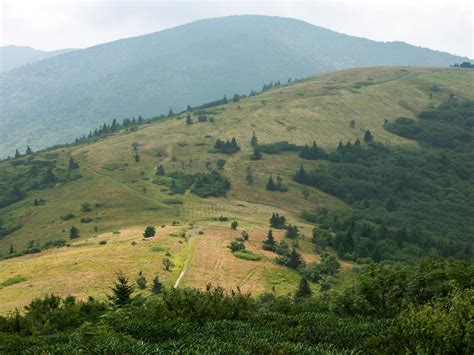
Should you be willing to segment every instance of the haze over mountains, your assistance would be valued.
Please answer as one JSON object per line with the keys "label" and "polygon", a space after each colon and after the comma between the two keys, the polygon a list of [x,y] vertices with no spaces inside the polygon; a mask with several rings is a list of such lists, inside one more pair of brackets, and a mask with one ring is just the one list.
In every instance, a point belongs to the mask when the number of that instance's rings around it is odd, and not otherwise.
{"label": "haze over mountains", "polygon": [[29,144],[35,149],[70,141],[102,123],[114,119],[141,115],[145,117],[168,112],[171,106],[175,112],[185,108],[187,104],[194,105],[238,93],[247,93],[252,89],[259,90],[263,84],[272,80],[281,80],[345,68],[389,65],[444,66],[469,59],[398,42],[377,42],[338,33],[297,20],[262,16],[234,16],[199,21],[167,30],[132,38],[124,39],[61,55],[0,74],[0,156],[12,155],[16,146],[22,150]]}
{"label": "haze over mountains", "polygon": [[31,64],[35,62],[69,52],[76,50],[74,49],[62,49],[50,51],[45,51],[26,46],[21,46],[10,45],[6,46],[0,47],[0,72],[8,71],[22,66],[26,64]]}

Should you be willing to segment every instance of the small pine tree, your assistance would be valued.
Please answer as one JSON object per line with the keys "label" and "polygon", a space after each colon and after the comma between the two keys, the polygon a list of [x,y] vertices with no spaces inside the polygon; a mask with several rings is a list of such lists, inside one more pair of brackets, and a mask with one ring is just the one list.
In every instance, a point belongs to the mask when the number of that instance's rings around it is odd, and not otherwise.
{"label": "small pine tree", "polygon": [[250,157],[251,160],[261,160],[262,158],[262,154],[260,150],[256,147],[255,146],[252,154]]}
{"label": "small pine tree", "polygon": [[238,225],[238,222],[237,221],[233,221],[231,224],[231,228],[232,230],[236,230]]}
{"label": "small pine tree", "polygon": [[115,282],[113,287],[110,287],[113,293],[112,295],[107,295],[107,297],[112,304],[118,307],[124,306],[130,303],[132,294],[134,290],[134,286],[128,284],[128,279],[120,270],[117,274],[117,281]]}
{"label": "small pine tree", "polygon": [[28,144],[25,154],[27,155],[31,155],[33,152],[30,146]]}
{"label": "small pine tree", "polygon": [[223,159],[219,159],[216,164],[218,168],[218,169],[222,170],[224,167],[226,162],[227,161]]}
{"label": "small pine tree", "polygon": [[174,115],[174,113],[171,107],[170,106],[169,114],[168,112],[168,117],[170,117]]}
{"label": "small pine tree", "polygon": [[137,287],[142,290],[146,289],[147,283],[146,279],[141,270],[139,273],[138,279],[137,277],[136,281]]}
{"label": "small pine tree", "polygon": [[365,134],[364,135],[364,141],[368,143],[369,142],[373,141],[373,137],[370,131],[371,130],[366,130]]}
{"label": "small pine tree", "polygon": [[19,158],[20,156],[19,150],[17,149],[16,148],[15,154],[15,158]]}
{"label": "small pine tree", "polygon": [[189,125],[193,124],[193,121],[190,115],[188,113],[186,120],[186,124]]}
{"label": "small pine tree", "polygon": [[165,170],[163,166],[161,165],[159,165],[156,170],[155,175],[160,176],[166,175],[165,174]]}
{"label": "small pine tree", "polygon": [[307,177],[306,172],[304,168],[303,164],[301,164],[300,168],[296,174],[294,178],[295,181],[299,183],[304,183],[307,181]]}
{"label": "small pine tree", "polygon": [[301,301],[302,299],[309,298],[311,297],[312,293],[311,289],[308,282],[306,278],[303,277],[300,281],[299,286],[295,294],[295,301]]}
{"label": "small pine tree", "polygon": [[162,262],[165,270],[167,271],[171,271],[171,269],[174,265],[171,260],[167,257],[165,257]]}
{"label": "small pine tree", "polygon": [[153,279],[152,283],[151,292],[156,295],[160,294],[161,293],[163,289],[163,285],[162,284],[159,280],[159,277],[157,276]]}
{"label": "small pine tree", "polygon": [[10,255],[15,253],[15,250],[13,244],[11,244],[9,248],[9,253]]}
{"label": "small pine tree", "polygon": [[78,228],[74,226],[71,226],[69,233],[70,240],[71,239],[75,239],[79,237],[79,234],[80,232]]}
{"label": "small pine tree", "polygon": [[270,191],[276,191],[277,189],[277,187],[274,181],[272,176],[270,176],[268,180],[266,185],[266,189]]}
{"label": "small pine tree", "polygon": [[134,161],[136,162],[140,162],[140,157],[138,153],[134,155]]}
{"label": "small pine tree", "polygon": [[250,144],[252,147],[256,147],[258,144],[258,139],[255,133],[255,131],[253,131],[252,138],[251,136]]}
{"label": "small pine tree", "polygon": [[270,229],[267,235],[267,239],[264,241],[263,242],[263,247],[261,247],[265,250],[274,251],[276,250],[276,244],[275,239],[274,239],[272,230]]}

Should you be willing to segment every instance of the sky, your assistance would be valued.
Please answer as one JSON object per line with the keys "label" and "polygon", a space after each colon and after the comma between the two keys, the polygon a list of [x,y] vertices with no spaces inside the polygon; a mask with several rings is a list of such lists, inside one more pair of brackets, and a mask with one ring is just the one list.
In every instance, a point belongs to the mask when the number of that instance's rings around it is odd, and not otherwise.
{"label": "sky", "polygon": [[474,31],[473,27],[474,9],[471,0],[353,0],[300,1],[286,0],[275,1],[227,0],[198,1],[164,0],[0,0],[0,46],[9,45],[24,45],[44,50],[51,50],[65,48],[83,48],[125,37],[130,37],[157,31],[204,18],[243,14],[257,14],[297,18],[313,24],[344,33],[380,41],[392,41],[397,40],[420,46],[474,58]]}

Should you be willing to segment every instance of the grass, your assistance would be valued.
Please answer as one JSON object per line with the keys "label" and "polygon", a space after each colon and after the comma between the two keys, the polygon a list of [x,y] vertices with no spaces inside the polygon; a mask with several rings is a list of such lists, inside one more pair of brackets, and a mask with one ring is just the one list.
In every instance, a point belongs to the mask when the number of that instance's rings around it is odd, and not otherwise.
{"label": "grass", "polygon": [[241,259],[253,261],[259,261],[263,258],[261,256],[254,253],[255,252],[247,251],[235,251],[237,252],[233,252],[233,255]]}
{"label": "grass", "polygon": [[0,284],[0,289],[13,285],[29,280],[26,277],[18,275],[10,278],[1,283]]}
{"label": "grass", "polygon": [[[171,119],[158,123],[140,126],[135,132],[120,131],[109,137],[92,142],[38,153],[34,159],[55,159],[60,166],[66,166],[71,156],[80,164],[81,179],[44,190],[32,192],[22,201],[1,210],[2,221],[23,224],[22,228],[0,240],[0,254],[7,254],[11,244],[17,250],[24,250],[32,239],[40,245],[49,240],[68,239],[68,232],[72,225],[79,227],[81,238],[72,244],[77,248],[60,248],[0,262],[0,283],[21,273],[29,281],[0,290],[0,311],[23,305],[33,297],[49,293],[103,296],[118,269],[123,269],[134,279],[141,269],[150,280],[157,272],[169,286],[175,281],[189,256],[188,270],[179,285],[204,287],[209,281],[229,289],[238,286],[247,291],[258,294],[275,287],[280,294],[293,292],[299,280],[298,274],[273,263],[275,255],[261,250],[260,246],[268,230],[268,219],[273,211],[282,214],[307,237],[297,242],[306,262],[318,261],[309,241],[312,226],[300,218],[301,212],[319,207],[344,210],[350,208],[345,203],[312,187],[308,199],[304,199],[301,186],[292,181],[292,176],[302,163],[308,171],[321,163],[317,161],[305,161],[290,152],[274,155],[264,155],[261,161],[249,161],[251,134],[255,131],[260,143],[272,143],[285,140],[295,144],[310,144],[314,141],[325,148],[333,149],[339,141],[354,140],[369,129],[377,141],[400,145],[411,145],[415,143],[384,131],[384,119],[391,121],[400,116],[414,117],[417,112],[442,102],[452,93],[459,97],[474,99],[474,73],[455,69],[409,68],[394,67],[347,70],[321,75],[220,107],[212,108],[214,121],[187,125],[183,119]],[[231,181],[231,188],[226,197],[202,199],[188,192],[183,195],[172,195],[166,184],[156,184],[155,169],[161,163],[167,172],[180,171],[190,174],[207,171],[206,164],[215,169],[218,159],[226,159],[222,173]],[[230,254],[226,246],[245,229],[250,236],[246,249],[262,258],[251,263]],[[207,153],[217,138],[227,139],[236,138],[243,151],[231,156]],[[289,191],[284,193],[265,191],[265,184],[269,176],[282,175]],[[202,226],[204,234],[192,239],[179,237],[190,223]],[[144,242],[142,235],[146,225],[167,226],[157,231],[160,236]],[[172,272],[165,272],[161,263],[163,250],[169,250],[175,266]],[[245,184],[245,172],[249,167],[255,179],[252,185]],[[137,142],[141,162],[134,162],[132,142]],[[82,202],[89,202],[94,209],[89,212],[81,212]],[[47,200],[44,206],[33,206],[34,198]],[[230,231],[231,220],[239,221],[238,231]],[[14,169],[9,162],[1,162],[0,169]],[[74,214],[73,220],[63,220],[59,217],[69,213]],[[436,84],[442,89],[435,93],[429,89]],[[275,239],[282,239],[281,231],[275,231]],[[93,219],[90,223],[78,223],[83,218]],[[218,221],[218,216],[227,216],[229,221]],[[107,245],[99,245],[98,240],[107,240]],[[350,120],[356,121],[355,129],[350,127]],[[171,227],[172,221],[179,221],[179,226]]]}

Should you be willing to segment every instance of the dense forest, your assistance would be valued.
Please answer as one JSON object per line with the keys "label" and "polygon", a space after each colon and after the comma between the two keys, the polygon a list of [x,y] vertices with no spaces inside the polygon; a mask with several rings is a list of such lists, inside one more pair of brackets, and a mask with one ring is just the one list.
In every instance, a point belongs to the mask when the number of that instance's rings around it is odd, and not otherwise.
{"label": "dense forest", "polygon": [[[71,296],[64,298],[52,295],[32,301],[23,312],[16,311],[5,317],[0,317],[0,353],[7,353],[189,353],[294,353],[303,354],[326,353],[424,353],[467,354],[473,352],[472,321],[474,314],[474,295],[473,291],[474,269],[471,263],[446,259],[436,261],[426,260],[411,266],[384,263],[368,265],[360,269],[352,286],[341,292],[325,292],[318,298],[313,295],[304,278],[294,297],[278,297],[268,292],[256,298],[236,290],[229,293],[209,285],[206,290],[186,289],[167,289],[155,278],[151,287],[152,296],[146,297],[139,293],[125,275],[119,273],[106,302],[91,298],[82,302]],[[143,278],[137,285],[144,285]]]}
{"label": "dense forest", "polygon": [[[474,144],[473,137],[474,115],[474,102],[465,102],[451,99],[437,109],[420,113],[418,120],[401,117],[390,123],[386,123],[386,129],[407,138],[416,140],[420,146],[407,148],[386,146],[366,133],[363,142],[340,142],[336,150],[327,155],[328,164],[322,164],[314,170],[306,171],[303,164],[294,177],[295,181],[316,187],[349,203],[352,207],[351,214],[337,215],[325,209],[305,213],[305,218],[320,225],[320,242],[334,246],[341,257],[352,260],[363,261],[369,259],[376,261],[388,259],[404,260],[425,255],[438,256],[453,256],[459,258],[473,258],[474,214]],[[335,239],[325,237],[327,230],[335,232]],[[324,159],[324,153],[319,152],[314,159]]]}

